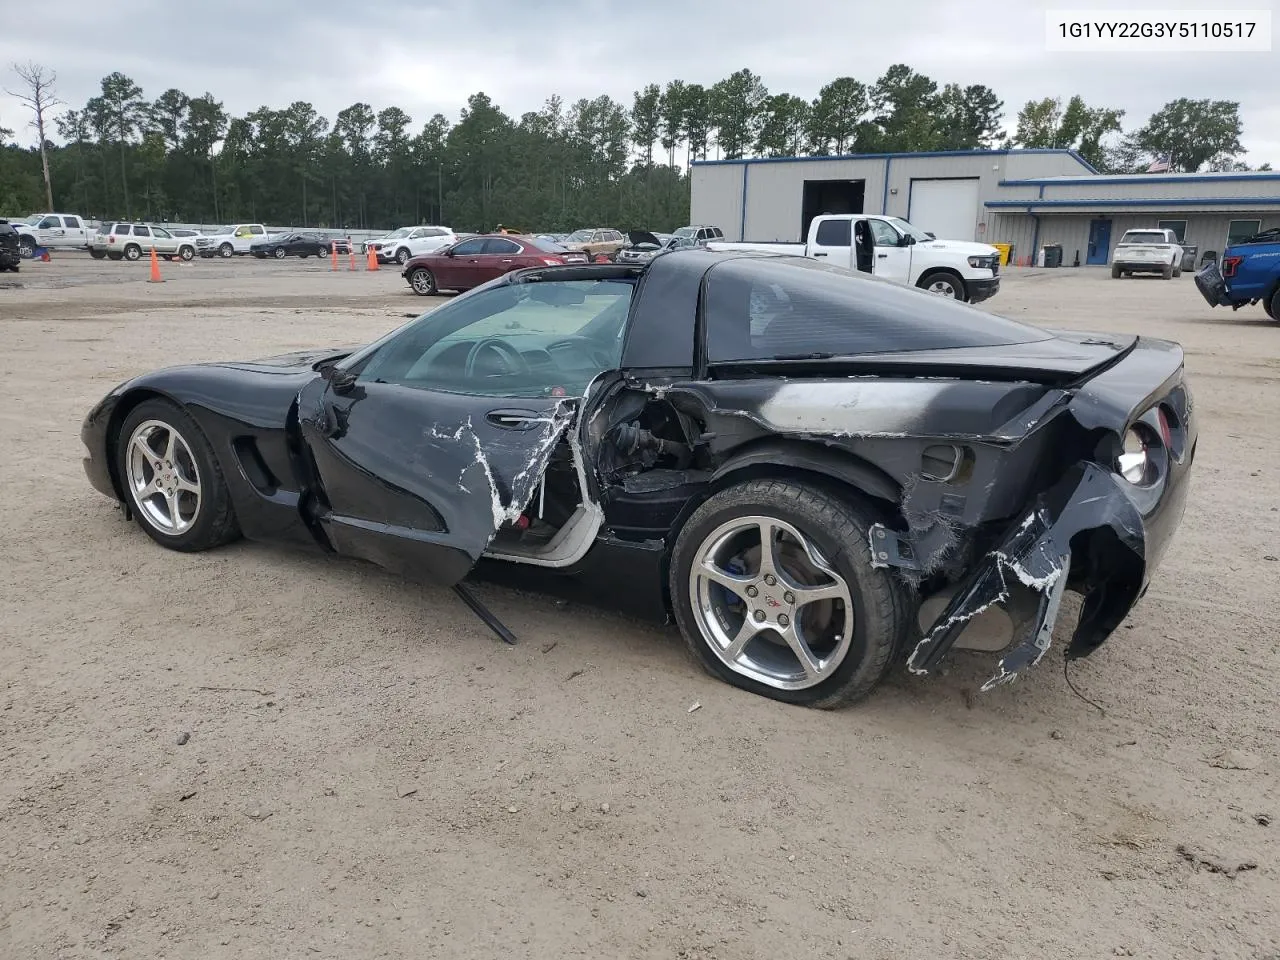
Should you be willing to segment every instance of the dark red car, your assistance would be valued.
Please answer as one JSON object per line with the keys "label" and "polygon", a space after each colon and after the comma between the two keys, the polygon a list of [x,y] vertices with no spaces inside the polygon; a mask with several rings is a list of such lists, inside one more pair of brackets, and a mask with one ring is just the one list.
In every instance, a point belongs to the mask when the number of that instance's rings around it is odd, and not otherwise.
{"label": "dark red car", "polygon": [[492,234],[469,237],[449,247],[410,259],[405,263],[402,274],[416,295],[431,296],[442,290],[466,291],[510,272],[527,268],[588,262],[586,255],[568,250],[555,243],[523,235]]}

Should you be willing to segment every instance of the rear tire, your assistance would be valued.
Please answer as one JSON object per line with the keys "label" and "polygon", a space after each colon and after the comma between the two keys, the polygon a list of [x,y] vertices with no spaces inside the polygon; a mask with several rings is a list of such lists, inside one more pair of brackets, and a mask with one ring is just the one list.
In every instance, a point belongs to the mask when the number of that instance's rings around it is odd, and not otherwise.
{"label": "rear tire", "polygon": [[1173,266],[1170,264],[1165,264],[1161,270],[1161,277],[1166,280],[1171,279],[1173,275]]}
{"label": "rear tire", "polygon": [[1263,300],[1264,310],[1271,319],[1280,323],[1280,288],[1276,289],[1268,300]]}
{"label": "rear tire", "polygon": [[[212,449],[198,425],[181,407],[166,400],[152,399],[139,404],[126,417],[119,432],[114,455],[120,483],[134,518],[151,539],[170,549],[185,552],[203,551],[240,537],[228,487]],[[174,504],[178,504],[178,523],[172,523]],[[142,450],[140,444],[147,444],[147,451]],[[169,441],[171,434],[178,442]]]}
{"label": "rear tire", "polygon": [[124,248],[123,255],[124,259],[131,261],[136,261],[140,259],[142,254],[140,246],[133,244],[129,244]]}
{"label": "rear tire", "polygon": [[[787,703],[830,709],[865,698],[879,683],[906,647],[910,617],[909,595],[888,569],[872,567],[868,530],[877,521],[866,507],[797,481],[765,479],[747,482],[718,492],[696,509],[679,531],[671,556],[669,588],[676,620],[694,657],[714,676],[744,690]],[[760,562],[762,520],[785,536],[774,541],[776,578]],[[697,573],[709,564],[732,577],[741,589],[722,586],[725,580]],[[828,596],[804,602],[805,589],[833,590]],[[750,634],[749,626],[764,625],[758,633]],[[795,646],[807,652],[808,667]]]}
{"label": "rear tire", "polygon": [[106,250],[91,249],[90,254],[93,259],[100,260],[107,257]]}

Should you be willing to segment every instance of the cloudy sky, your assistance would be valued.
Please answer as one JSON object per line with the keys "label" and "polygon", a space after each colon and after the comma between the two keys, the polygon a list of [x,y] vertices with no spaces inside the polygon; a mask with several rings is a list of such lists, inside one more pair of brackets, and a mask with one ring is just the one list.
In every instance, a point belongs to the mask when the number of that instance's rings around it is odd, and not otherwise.
{"label": "cloudy sky", "polygon": [[[59,96],[77,108],[98,91],[100,78],[117,69],[139,82],[149,99],[174,86],[194,96],[209,90],[234,114],[306,99],[328,118],[352,102],[401,106],[419,124],[437,111],[454,120],[467,95],[482,89],[511,115],[537,108],[553,92],[569,100],[606,93],[625,102],[644,84],[677,78],[708,85],[744,65],[761,75],[768,88],[810,98],[831,78],[848,74],[870,83],[892,63],[905,62],[940,83],[987,83],[1005,100],[1007,124],[1027,99],[1080,93],[1089,103],[1124,108],[1126,129],[1139,125],[1162,104],[1178,96],[1239,100],[1249,163],[1280,162],[1280,43],[1272,53],[1095,54],[1046,52],[1044,15],[1046,7],[1107,8],[1096,0],[1041,5],[993,0],[909,0],[895,4],[852,0],[703,0],[541,4],[518,0],[408,0],[379,4],[309,0],[185,2],[181,0],[55,0],[52,4],[12,0],[0,20],[0,87],[17,88],[11,62],[33,60],[57,70]],[[33,143],[21,106],[0,92],[0,123]],[[1134,0],[1122,6],[1136,9],[1191,10],[1209,3]],[[1234,7],[1274,10],[1280,0],[1235,0]]]}

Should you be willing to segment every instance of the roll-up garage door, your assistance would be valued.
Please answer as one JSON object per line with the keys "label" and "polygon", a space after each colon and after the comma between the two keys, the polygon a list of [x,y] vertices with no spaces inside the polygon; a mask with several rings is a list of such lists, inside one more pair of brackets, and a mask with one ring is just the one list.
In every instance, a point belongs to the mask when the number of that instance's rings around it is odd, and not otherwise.
{"label": "roll-up garage door", "polygon": [[920,230],[933,233],[939,239],[974,241],[979,211],[979,178],[966,179],[913,179],[911,185],[909,222]]}

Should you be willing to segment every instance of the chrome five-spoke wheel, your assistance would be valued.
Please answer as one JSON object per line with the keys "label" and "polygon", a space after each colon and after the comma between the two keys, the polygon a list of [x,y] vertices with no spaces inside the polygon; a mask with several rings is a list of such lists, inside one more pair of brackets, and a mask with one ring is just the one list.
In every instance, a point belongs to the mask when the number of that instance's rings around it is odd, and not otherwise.
{"label": "chrome five-spoke wheel", "polygon": [[201,506],[201,483],[199,469],[188,441],[171,425],[159,420],[150,419],[139,423],[129,437],[125,459],[128,486],[138,509],[155,529],[170,536],[185,534],[197,521]]}
{"label": "chrome five-spoke wheel", "polygon": [[820,684],[834,673],[849,651],[854,624],[850,587],[813,542],[791,524],[769,516],[743,516],[720,525],[704,538],[693,559],[689,587],[694,620],[713,653],[731,670],[767,686],[783,690],[800,690]]}

